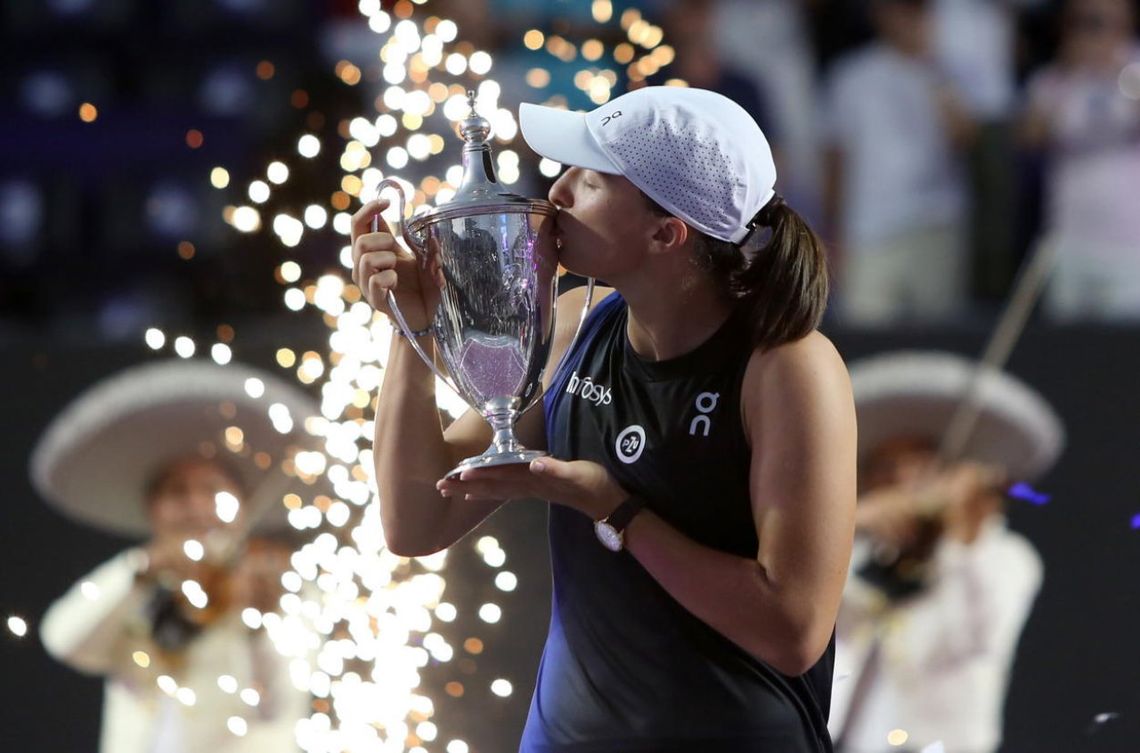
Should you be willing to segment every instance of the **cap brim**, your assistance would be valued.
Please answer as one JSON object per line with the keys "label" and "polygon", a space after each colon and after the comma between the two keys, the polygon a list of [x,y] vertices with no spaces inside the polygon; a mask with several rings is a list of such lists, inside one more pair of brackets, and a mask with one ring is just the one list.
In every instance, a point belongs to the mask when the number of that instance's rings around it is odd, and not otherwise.
{"label": "cap brim", "polygon": [[618,168],[600,148],[590,133],[584,113],[525,103],[520,105],[519,114],[520,129],[526,143],[539,155],[566,165],[584,168],[610,174],[622,174]]}

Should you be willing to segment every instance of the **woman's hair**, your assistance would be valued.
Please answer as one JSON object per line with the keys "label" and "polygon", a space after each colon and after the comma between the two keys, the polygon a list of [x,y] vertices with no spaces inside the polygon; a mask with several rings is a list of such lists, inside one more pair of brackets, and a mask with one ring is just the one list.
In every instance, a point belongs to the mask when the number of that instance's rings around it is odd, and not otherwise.
{"label": "woman's hair", "polygon": [[[700,268],[710,272],[722,283],[724,294],[742,310],[749,321],[753,347],[767,349],[802,338],[818,326],[826,309],[829,287],[826,253],[822,242],[802,218],[776,194],[756,215],[752,235],[762,228],[768,230],[768,238],[761,246],[753,247],[745,241],[742,245],[724,241],[696,231],[695,260]],[[646,195],[652,211],[663,216],[672,215]]]}

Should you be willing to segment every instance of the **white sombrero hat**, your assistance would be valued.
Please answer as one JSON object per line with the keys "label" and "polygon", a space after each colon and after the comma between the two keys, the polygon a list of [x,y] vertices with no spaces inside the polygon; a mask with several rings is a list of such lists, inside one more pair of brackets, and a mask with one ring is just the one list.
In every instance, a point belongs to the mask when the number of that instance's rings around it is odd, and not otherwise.
{"label": "white sombrero hat", "polygon": [[[863,359],[850,366],[858,423],[858,453],[861,466],[869,453],[884,442],[893,438],[910,436],[924,438],[939,443],[974,374],[977,364],[963,357],[945,352],[897,351]],[[979,417],[963,452],[963,457],[1003,465],[1014,480],[1030,480],[1044,474],[1060,456],[1064,443],[1064,429],[1059,417],[1044,399],[1025,383],[1006,373],[991,371],[984,376],[978,388]]]}
{"label": "white sombrero hat", "polygon": [[69,404],[49,425],[31,455],[31,477],[36,488],[51,505],[79,522],[125,535],[144,536],[149,532],[144,503],[145,488],[165,463],[188,456],[216,457],[239,473],[247,494],[246,510],[271,510],[260,518],[259,529],[282,527],[285,520],[281,497],[292,490],[308,502],[319,490],[298,476],[292,459],[298,450],[318,450],[321,441],[304,430],[305,419],[319,414],[316,401],[300,389],[271,374],[241,364],[220,366],[212,362],[176,360],[131,367],[94,385]]}

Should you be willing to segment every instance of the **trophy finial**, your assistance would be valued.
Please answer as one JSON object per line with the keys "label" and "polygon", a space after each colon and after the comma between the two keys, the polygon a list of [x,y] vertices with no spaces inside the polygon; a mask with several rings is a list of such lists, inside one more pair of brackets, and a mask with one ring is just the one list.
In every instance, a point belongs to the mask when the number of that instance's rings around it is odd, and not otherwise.
{"label": "trophy finial", "polygon": [[478,114],[476,110],[476,93],[472,90],[467,90],[467,103],[469,107],[469,114],[460,124],[460,134],[467,143],[468,147],[481,147],[489,139],[491,128],[490,122]]}
{"label": "trophy finial", "polygon": [[463,156],[464,176],[452,202],[467,200],[482,200],[495,194],[497,185],[489,140],[491,129],[491,123],[476,112],[476,93],[472,90],[467,90],[467,103],[470,109],[468,116],[458,124],[459,135],[464,139]]}

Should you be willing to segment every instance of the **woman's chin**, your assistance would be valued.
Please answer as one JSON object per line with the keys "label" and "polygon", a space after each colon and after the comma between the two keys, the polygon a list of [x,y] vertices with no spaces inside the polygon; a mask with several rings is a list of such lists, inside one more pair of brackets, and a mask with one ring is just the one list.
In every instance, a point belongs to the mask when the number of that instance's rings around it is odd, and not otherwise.
{"label": "woman's chin", "polygon": [[572,262],[568,262],[565,260],[560,260],[560,265],[565,272],[579,277],[590,277],[592,276],[589,271],[584,270]]}

